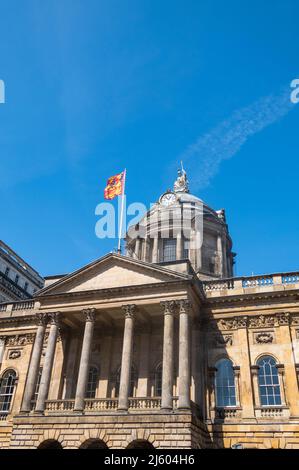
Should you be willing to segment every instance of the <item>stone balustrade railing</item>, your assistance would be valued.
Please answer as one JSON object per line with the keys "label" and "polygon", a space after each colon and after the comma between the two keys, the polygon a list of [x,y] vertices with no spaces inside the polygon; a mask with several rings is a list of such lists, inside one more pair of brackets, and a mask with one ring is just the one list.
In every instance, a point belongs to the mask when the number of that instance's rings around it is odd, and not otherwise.
{"label": "stone balustrade railing", "polygon": [[129,409],[132,410],[151,410],[160,409],[161,405],[161,398],[159,397],[155,397],[149,398],[145,397],[145,398],[134,397],[129,399]]}
{"label": "stone balustrade railing", "polygon": [[118,403],[118,399],[114,398],[115,399],[99,399],[96,398],[92,399],[85,399],[85,405],[84,410],[87,411],[113,411],[117,410]]}
{"label": "stone balustrade railing", "polygon": [[4,421],[7,420],[7,417],[9,413],[8,411],[1,411],[0,414],[0,421]]}
{"label": "stone balustrade railing", "polygon": [[219,279],[215,280],[203,281],[203,287],[206,292],[212,294],[216,291],[231,290],[235,290],[251,288],[260,288],[261,290],[270,286],[275,286],[279,285],[284,286],[288,286],[294,284],[299,284],[299,272],[292,272],[290,273],[284,273],[267,275],[263,275],[243,277],[238,277],[226,279]]}
{"label": "stone balustrade railing", "polygon": [[35,301],[33,300],[25,300],[27,301],[22,301],[11,303],[0,303],[0,312],[8,312],[24,310],[29,310],[34,309],[35,303]]}
{"label": "stone balustrade railing", "polygon": [[232,419],[237,418],[241,416],[241,409],[237,407],[233,407],[235,408],[216,408],[215,411],[215,418],[218,419]]}
{"label": "stone balustrade railing", "polygon": [[45,405],[45,411],[48,412],[58,412],[73,411],[74,407],[75,401],[74,399],[66,399],[62,400],[46,400]]}
{"label": "stone balustrade railing", "polygon": [[256,407],[255,410],[255,414],[257,418],[284,418],[282,417],[288,418],[289,414],[289,409],[285,406],[277,406],[269,407],[271,406],[267,406],[263,407]]}
{"label": "stone balustrade railing", "polygon": [[[118,405],[118,398],[91,398],[85,400],[84,412],[102,412],[117,411]],[[129,411],[148,411],[159,410],[161,407],[161,397],[129,397]],[[75,399],[59,399],[57,400],[46,400],[45,405],[45,414],[72,412],[74,409]],[[173,397],[173,408],[176,409],[178,402],[178,397]],[[32,403],[32,412],[34,409],[34,403]],[[193,402],[192,406],[196,406]]]}

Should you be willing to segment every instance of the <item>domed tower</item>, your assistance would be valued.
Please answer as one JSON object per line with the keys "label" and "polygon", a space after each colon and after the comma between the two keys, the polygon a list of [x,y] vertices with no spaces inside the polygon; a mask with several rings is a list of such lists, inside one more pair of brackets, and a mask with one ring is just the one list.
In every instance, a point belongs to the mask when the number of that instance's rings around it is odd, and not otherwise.
{"label": "domed tower", "polygon": [[173,190],[168,189],[151,208],[139,223],[129,228],[126,238],[126,255],[151,263],[155,263],[171,267],[173,269],[181,270],[181,261],[188,259],[200,279],[225,278],[233,276],[233,259],[235,255],[232,251],[232,243],[226,222],[224,209],[216,211],[206,205],[201,199],[189,193],[189,185],[186,173],[183,168],[178,171],[178,176],[174,184]]}

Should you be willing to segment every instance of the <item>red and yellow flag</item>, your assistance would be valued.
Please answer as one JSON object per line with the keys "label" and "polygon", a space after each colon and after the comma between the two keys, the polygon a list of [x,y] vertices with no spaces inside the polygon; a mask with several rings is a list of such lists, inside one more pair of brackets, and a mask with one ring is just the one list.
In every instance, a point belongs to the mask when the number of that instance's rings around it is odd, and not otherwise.
{"label": "red and yellow flag", "polygon": [[124,194],[123,193],[125,175],[125,171],[122,172],[116,175],[110,177],[107,181],[107,185],[105,189],[104,190],[104,198],[107,199],[111,200],[115,198],[116,196]]}

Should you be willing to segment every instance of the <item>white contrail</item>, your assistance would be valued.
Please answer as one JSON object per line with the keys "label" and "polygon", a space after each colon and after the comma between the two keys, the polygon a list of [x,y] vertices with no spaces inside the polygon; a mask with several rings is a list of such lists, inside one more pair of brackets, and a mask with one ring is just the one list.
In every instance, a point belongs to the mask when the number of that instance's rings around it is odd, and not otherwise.
{"label": "white contrail", "polygon": [[192,178],[193,185],[198,188],[202,188],[208,185],[212,177],[217,173],[220,163],[224,160],[229,159],[238,152],[247,139],[260,131],[288,113],[294,106],[290,99],[291,90],[289,89],[278,95],[272,95],[259,99],[252,104],[236,111],[227,119],[223,121],[209,132],[199,138],[194,144],[190,145],[180,157],[186,165]]}

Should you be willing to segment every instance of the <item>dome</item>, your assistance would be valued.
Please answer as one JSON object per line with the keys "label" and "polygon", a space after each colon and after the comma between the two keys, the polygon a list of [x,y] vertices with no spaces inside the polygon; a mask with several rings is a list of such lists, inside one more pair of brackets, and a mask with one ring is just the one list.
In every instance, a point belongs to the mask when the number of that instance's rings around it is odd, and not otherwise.
{"label": "dome", "polygon": [[126,237],[127,247],[127,255],[147,262],[161,264],[176,264],[180,261],[188,260],[199,277],[203,279],[229,277],[233,276],[233,262],[232,243],[228,230],[224,209],[215,211],[206,204],[199,198],[189,193],[189,184],[186,173],[183,169],[178,171],[178,175],[172,190],[168,190],[161,195],[158,200],[138,223],[129,229]]}

